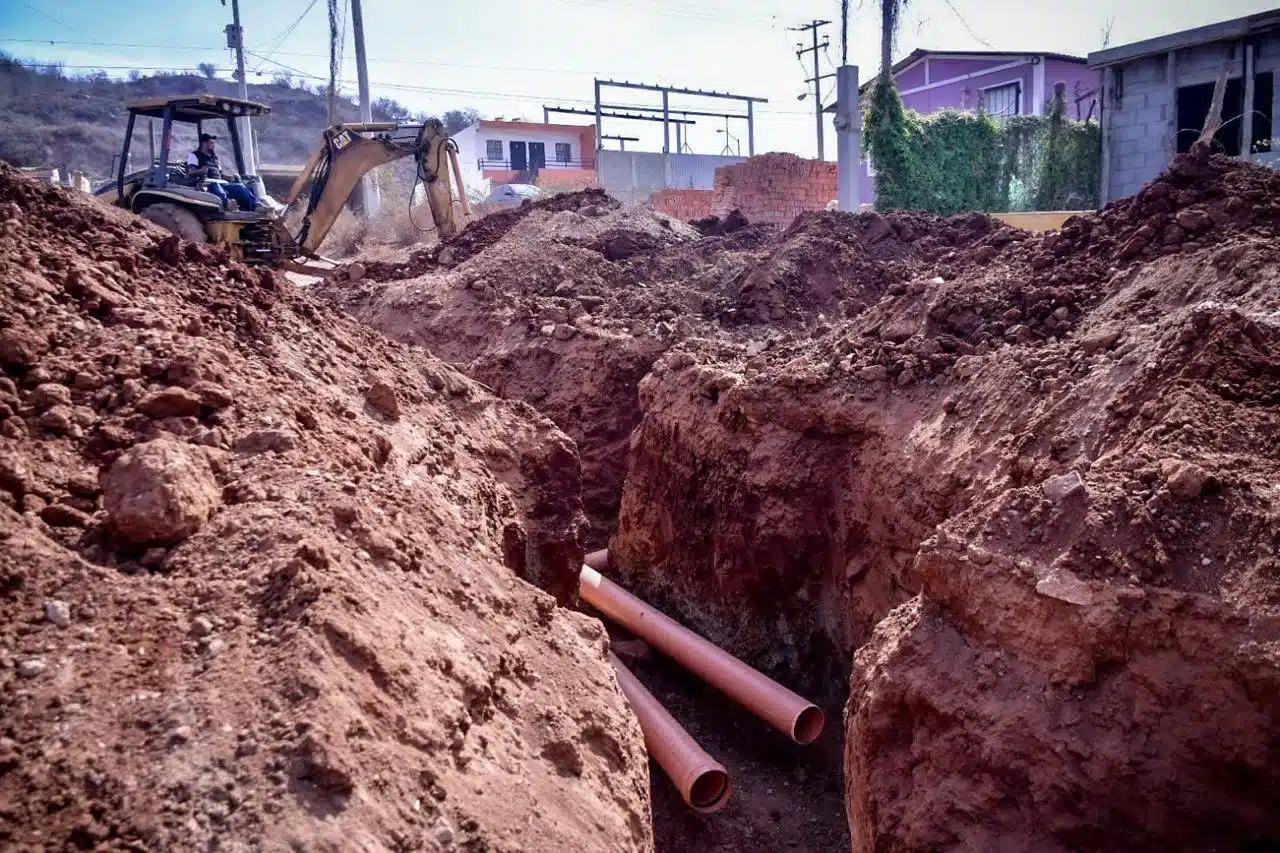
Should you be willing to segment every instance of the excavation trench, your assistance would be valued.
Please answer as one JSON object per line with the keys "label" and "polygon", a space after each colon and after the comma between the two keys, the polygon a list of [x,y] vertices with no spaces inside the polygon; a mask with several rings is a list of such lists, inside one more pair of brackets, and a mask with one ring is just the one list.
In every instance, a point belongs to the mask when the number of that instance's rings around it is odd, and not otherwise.
{"label": "excavation trench", "polygon": [[820,742],[801,749],[657,654],[625,663],[733,778],[733,800],[716,816],[694,814],[655,768],[652,790],[658,849],[968,850],[1006,846],[1053,851],[1109,846],[1107,833],[1139,851],[1280,838],[1273,758],[1280,750],[1276,552],[1280,327],[1275,324],[1280,175],[1199,154],[1181,158],[1143,193],[1039,238],[982,217],[806,216],[786,231],[701,238],[645,213],[532,212],[466,260],[342,296],[347,308],[393,337],[428,346],[495,391],[531,404],[574,437],[582,463],[589,550],[609,545],[611,577],[652,605],[822,706],[831,721]]}
{"label": "excavation trench", "polygon": [[728,387],[713,400],[704,390],[724,376],[696,366],[678,368],[663,360],[640,391],[645,413],[632,441],[631,464],[608,572],[643,599],[821,706],[829,722],[817,742],[800,748],[658,652],[637,661],[635,671],[709,752],[721,760],[734,776],[734,797],[721,822],[691,815],[661,776],[654,780],[655,835],[660,850],[766,849],[819,851],[844,848],[849,842],[842,767],[845,746],[843,716],[854,650],[870,638],[873,627],[893,608],[916,592],[910,566],[920,543],[944,517],[945,498],[929,493],[928,482],[884,433],[908,428],[922,417],[918,405],[867,401],[844,427],[820,423],[832,400],[825,392],[806,393],[766,383]]}
{"label": "excavation trench", "polygon": [[[1280,437],[1280,174],[1201,153],[1181,157],[1144,192],[1036,237],[977,216],[806,215],[783,233],[747,228],[717,237],[587,194],[493,220],[338,295],[363,325],[276,278],[0,168],[0,540],[0,623],[0,798],[18,804],[17,820],[0,813],[0,836],[26,846],[108,843],[180,850],[234,836],[338,850],[358,836],[380,849],[446,842],[462,848],[650,850],[767,850],[871,851],[1273,849],[1280,844]],[[642,732],[613,689],[601,624],[569,609],[583,550],[608,545],[618,583],[821,706],[830,724],[818,742],[802,748],[680,668],[617,635],[611,647],[733,780],[732,800],[716,815],[693,812],[656,769],[645,792]],[[70,724],[85,734],[52,764],[49,747]],[[136,787],[140,767],[155,776],[163,813]],[[716,774],[688,799],[714,807]],[[182,684],[180,704],[156,685]]]}

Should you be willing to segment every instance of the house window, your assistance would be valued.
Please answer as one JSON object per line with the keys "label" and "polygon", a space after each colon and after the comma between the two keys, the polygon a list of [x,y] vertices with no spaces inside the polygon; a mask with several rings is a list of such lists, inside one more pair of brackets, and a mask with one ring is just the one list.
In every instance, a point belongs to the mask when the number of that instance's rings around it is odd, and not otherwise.
{"label": "house window", "polygon": [[[1209,111],[1216,82],[1179,87],[1176,95],[1177,153],[1187,153],[1200,135]],[[1214,137],[1212,145],[1215,152],[1234,157],[1240,155],[1244,149],[1242,137],[1244,88],[1242,78],[1229,79],[1226,86],[1222,114],[1223,124]],[[1254,82],[1251,150],[1255,153],[1271,151],[1272,109],[1274,88],[1273,73],[1266,72],[1255,75]]]}
{"label": "house window", "polygon": [[571,162],[571,143],[555,143],[555,158],[557,163],[567,164]]}
{"label": "house window", "polygon": [[1020,98],[1021,94],[1021,85],[1017,82],[982,89],[982,107],[986,115],[997,119],[1020,114],[1021,110]]}
{"label": "house window", "polygon": [[500,162],[504,160],[503,153],[503,145],[501,140],[493,140],[491,139],[486,141],[486,160]]}

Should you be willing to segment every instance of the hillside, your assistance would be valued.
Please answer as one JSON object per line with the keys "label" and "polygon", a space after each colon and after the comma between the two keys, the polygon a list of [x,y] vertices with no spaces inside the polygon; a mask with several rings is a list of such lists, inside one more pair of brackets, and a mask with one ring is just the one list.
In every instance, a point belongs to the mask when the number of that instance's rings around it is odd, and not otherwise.
{"label": "hillside", "polygon": [[[16,166],[50,166],[84,170],[94,180],[107,177],[122,144],[126,117],[125,104],[136,99],[203,92],[234,96],[237,84],[190,73],[159,74],[126,80],[111,79],[103,72],[67,77],[57,65],[41,66],[0,54],[0,159]],[[318,139],[327,115],[325,95],[279,77],[273,83],[248,85],[249,98],[272,106],[272,116],[254,124],[263,163],[302,163]],[[379,99],[373,103],[374,120],[409,119],[409,111],[391,99]],[[443,117],[454,130],[479,117],[473,110],[451,110]],[[349,98],[342,97],[338,108],[341,119],[357,120],[359,107]]]}

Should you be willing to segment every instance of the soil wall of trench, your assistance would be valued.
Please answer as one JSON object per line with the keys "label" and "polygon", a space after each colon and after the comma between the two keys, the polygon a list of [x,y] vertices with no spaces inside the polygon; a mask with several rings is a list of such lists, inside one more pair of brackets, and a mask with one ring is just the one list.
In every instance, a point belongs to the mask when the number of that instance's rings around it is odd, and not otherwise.
{"label": "soil wall of trench", "polygon": [[855,851],[1271,849],[1280,841],[1280,577],[1277,475],[1280,470],[1280,281],[1273,242],[1280,202],[1273,174],[1185,157],[1137,198],[1069,224],[1062,234],[994,247],[919,270],[919,279],[819,335],[753,357],[717,358],[683,345],[665,356],[640,386],[643,411],[610,558],[627,583],[741,654],[802,687],[842,690],[850,662],[853,675],[846,711],[846,804]]}
{"label": "soil wall of trench", "polygon": [[807,691],[846,696],[846,805],[855,850],[1083,849],[1247,849],[1280,842],[1278,523],[1280,351],[1276,238],[1280,218],[1280,177],[1200,153],[1183,157],[1143,192],[1040,238],[982,217],[805,215],[785,231],[749,226],[692,233],[662,216],[618,208],[595,195],[524,208],[443,258],[437,249],[385,270],[343,303],[393,336],[426,343],[497,391],[536,405],[581,445],[595,542],[609,536],[613,571],[628,586],[739,655]]}
{"label": "soil wall of trench", "polygon": [[268,271],[247,268],[202,245],[185,244],[129,214],[33,181],[0,164],[0,848],[9,851],[469,851],[653,850],[647,771],[642,735],[615,684],[600,623],[569,610],[582,553],[581,467],[573,441],[525,404],[502,400],[421,349],[394,343]]}

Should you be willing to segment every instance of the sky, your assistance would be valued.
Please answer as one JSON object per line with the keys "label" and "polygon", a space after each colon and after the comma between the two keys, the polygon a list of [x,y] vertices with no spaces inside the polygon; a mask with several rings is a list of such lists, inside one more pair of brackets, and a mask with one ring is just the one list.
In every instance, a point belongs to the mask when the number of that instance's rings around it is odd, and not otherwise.
{"label": "sky", "polygon": [[[661,84],[693,89],[725,91],[769,99],[756,106],[756,153],[775,150],[815,156],[817,132],[812,94],[799,101],[813,75],[812,54],[796,57],[798,42],[812,37],[789,29],[818,19],[834,22],[818,31],[831,45],[818,53],[821,74],[831,74],[840,62],[839,0],[458,0],[449,4],[419,0],[364,0],[363,11],[372,97],[392,97],[418,112],[473,107],[487,117],[541,121],[544,105],[591,109],[594,78]],[[120,77],[132,69],[192,69],[202,61],[215,64],[224,78],[235,65],[222,28],[231,21],[231,6],[213,0],[0,0],[0,49],[14,56],[65,63],[68,73],[99,68]],[[999,0],[908,0],[894,58],[916,49],[1056,52],[1083,56],[1100,48],[1109,28],[1111,47],[1267,10],[1274,3],[1245,0],[1073,0],[1069,3]],[[284,71],[319,82],[328,76],[328,0],[240,0],[250,81],[267,82]],[[851,0],[849,60],[865,79],[875,73],[879,55],[879,0]],[[748,149],[745,121],[707,118],[687,129],[687,142],[696,154]],[[606,120],[604,132],[641,138],[628,149],[662,150],[661,124]],[[347,0],[338,0],[344,18],[343,66],[344,90],[356,92],[355,54]],[[742,103],[673,95],[670,109],[739,113]],[[610,104],[661,105],[658,93],[606,88]],[[834,133],[829,115],[824,122],[827,159],[834,159]],[[822,81],[824,103],[834,100],[834,78]],[[552,121],[587,124],[588,116],[559,115]]]}

